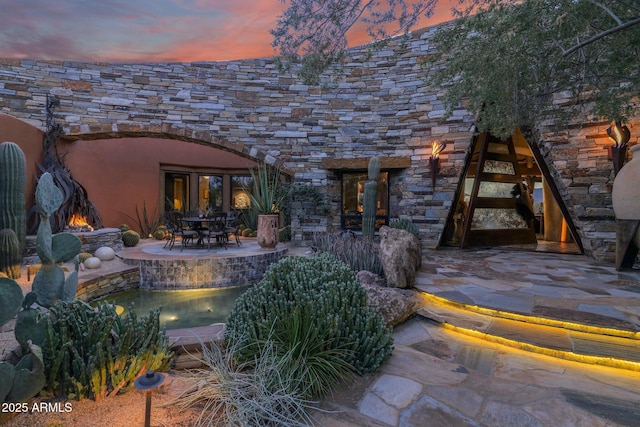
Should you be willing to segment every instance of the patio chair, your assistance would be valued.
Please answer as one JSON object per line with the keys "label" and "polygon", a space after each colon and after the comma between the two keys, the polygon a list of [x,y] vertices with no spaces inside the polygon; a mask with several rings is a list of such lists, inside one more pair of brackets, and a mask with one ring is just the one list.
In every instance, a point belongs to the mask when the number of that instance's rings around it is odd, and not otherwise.
{"label": "patio chair", "polygon": [[168,238],[163,248],[167,248],[170,250],[172,249],[175,243],[176,233],[178,226],[176,226],[176,216],[177,212],[164,212],[164,219],[165,225],[167,229]]}
{"label": "patio chair", "polygon": [[207,249],[210,250],[211,241],[214,239],[219,246],[223,246],[227,249],[226,245],[225,232],[224,230],[226,221],[226,214],[217,214],[206,218],[207,220],[208,228],[201,231],[202,238],[207,240]]}
{"label": "patio chair", "polygon": [[178,213],[176,224],[177,228],[175,234],[181,236],[181,243],[182,241],[181,252],[189,244],[193,244],[195,239],[200,239],[200,235],[198,230],[189,227],[189,226],[183,219],[183,215]]}
{"label": "patio chair", "polygon": [[226,222],[224,230],[225,232],[225,237],[228,242],[229,238],[229,235],[232,234],[234,235],[237,246],[241,246],[241,242],[239,238],[239,227],[242,222],[241,218],[241,214],[237,211],[233,210],[228,212],[226,218]]}

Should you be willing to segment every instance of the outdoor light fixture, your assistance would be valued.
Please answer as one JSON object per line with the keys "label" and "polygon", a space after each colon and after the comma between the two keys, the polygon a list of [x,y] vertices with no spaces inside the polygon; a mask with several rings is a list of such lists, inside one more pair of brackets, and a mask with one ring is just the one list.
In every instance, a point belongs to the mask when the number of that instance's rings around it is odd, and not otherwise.
{"label": "outdoor light fixture", "polygon": [[165,375],[157,373],[153,371],[147,371],[146,374],[138,378],[134,383],[135,387],[139,390],[146,391],[146,398],[145,421],[145,427],[150,427],[151,403],[151,391],[159,387],[165,381]]}
{"label": "outdoor light fixture", "polygon": [[624,164],[627,152],[627,145],[630,138],[630,131],[627,126],[623,126],[620,120],[616,120],[614,125],[611,126],[606,129],[608,136],[614,141],[614,145],[609,148],[609,159],[613,161],[614,173],[617,174]]}
{"label": "outdoor light fixture", "polygon": [[439,172],[439,156],[441,152],[445,149],[447,143],[435,141],[432,142],[432,153],[429,159],[429,164],[431,173],[432,187],[435,190],[436,179]]}

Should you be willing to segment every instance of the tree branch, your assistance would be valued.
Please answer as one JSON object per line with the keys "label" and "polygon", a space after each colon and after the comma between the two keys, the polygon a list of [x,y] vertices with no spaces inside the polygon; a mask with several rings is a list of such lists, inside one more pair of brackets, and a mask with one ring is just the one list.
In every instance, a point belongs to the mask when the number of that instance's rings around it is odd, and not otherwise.
{"label": "tree branch", "polygon": [[579,43],[572,47],[567,50],[563,50],[562,55],[566,57],[576,51],[600,39],[617,32],[628,28],[632,26],[640,23],[640,16],[610,29],[597,34]]}

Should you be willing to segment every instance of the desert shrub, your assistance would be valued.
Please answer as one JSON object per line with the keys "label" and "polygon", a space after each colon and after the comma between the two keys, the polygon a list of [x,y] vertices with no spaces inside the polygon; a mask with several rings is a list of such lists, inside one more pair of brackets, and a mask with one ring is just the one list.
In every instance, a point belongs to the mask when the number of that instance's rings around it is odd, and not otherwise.
{"label": "desert shrub", "polygon": [[349,265],[353,271],[358,272],[364,270],[372,272],[379,275],[383,275],[383,268],[378,253],[378,249],[375,243],[369,239],[360,238],[350,233],[314,233],[312,240],[312,246],[314,250],[329,253],[337,259]]}
{"label": "desert shrub", "polygon": [[419,240],[420,238],[419,229],[410,219],[404,218],[392,218],[389,223],[389,227],[393,228],[400,229],[407,231],[413,234]]}
{"label": "desert shrub", "polygon": [[284,227],[279,229],[279,242],[286,242],[291,240],[291,230],[290,226],[286,226]]}
{"label": "desert shrub", "polygon": [[126,391],[133,387],[135,378],[147,370],[163,371],[168,369],[172,361],[173,355],[169,348],[168,337],[159,329],[159,310],[152,311],[149,315],[138,318],[133,309],[125,317],[117,316],[114,306],[103,302],[94,307],[84,302],[78,300],[71,302],[60,301],[50,309],[50,316],[46,317],[43,357],[47,382],[46,389],[56,394],[78,399],[89,398],[99,399]]}
{"label": "desert shrub", "polygon": [[248,362],[260,356],[260,350],[266,341],[274,342],[276,354],[287,362],[284,366],[286,374],[299,379],[298,387],[305,398],[320,397],[353,370],[360,374],[374,371],[390,357],[392,349],[391,328],[386,326],[381,316],[368,307],[365,291],[356,280],[354,272],[345,264],[325,253],[320,253],[310,257],[289,257],[271,265],[259,283],[242,294],[236,301],[229,316],[225,338],[242,349],[236,353],[241,362]]}
{"label": "desert shrub", "polygon": [[201,408],[200,416],[196,422],[196,426],[285,426],[300,427],[313,425],[307,410],[312,407],[312,403],[306,400],[296,390],[295,381],[285,368],[286,358],[276,357],[273,344],[268,340],[260,350],[261,357],[244,363],[236,363],[237,344],[224,348],[213,342],[209,345],[202,345],[204,367],[188,371],[180,376],[188,384],[172,403],[183,409],[194,407]]}

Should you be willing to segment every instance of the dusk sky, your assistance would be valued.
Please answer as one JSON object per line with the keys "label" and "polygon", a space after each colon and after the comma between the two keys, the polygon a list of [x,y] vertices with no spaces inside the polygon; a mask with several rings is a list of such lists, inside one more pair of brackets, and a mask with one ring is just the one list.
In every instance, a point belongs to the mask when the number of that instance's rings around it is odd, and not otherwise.
{"label": "dusk sky", "polygon": [[[271,45],[272,37],[269,33],[285,6],[277,0],[57,0],[0,0],[0,58],[25,58],[98,62],[188,62],[270,57],[275,53]],[[442,2],[440,9],[434,18],[422,21],[419,28],[450,19],[449,2]],[[349,40],[351,46],[367,43],[366,36],[354,33]]]}

